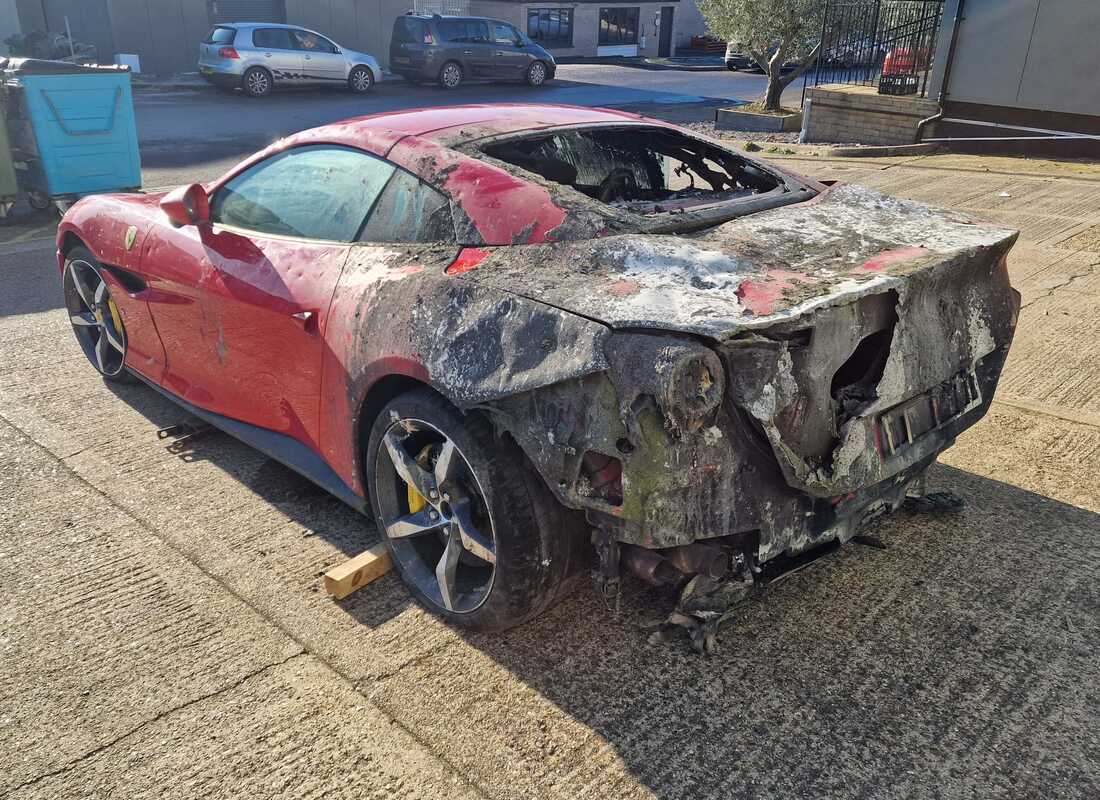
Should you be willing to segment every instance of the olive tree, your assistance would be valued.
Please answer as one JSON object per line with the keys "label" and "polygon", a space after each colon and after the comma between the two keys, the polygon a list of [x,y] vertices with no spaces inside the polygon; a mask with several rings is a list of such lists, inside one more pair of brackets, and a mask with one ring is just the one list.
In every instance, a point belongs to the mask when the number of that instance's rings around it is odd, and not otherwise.
{"label": "olive tree", "polygon": [[[740,44],[767,75],[768,80],[764,101],[765,111],[779,111],[782,92],[814,63],[820,51],[822,0],[699,0],[698,5],[711,33],[727,41]],[[782,70],[783,64],[798,61],[799,66],[785,75]]]}

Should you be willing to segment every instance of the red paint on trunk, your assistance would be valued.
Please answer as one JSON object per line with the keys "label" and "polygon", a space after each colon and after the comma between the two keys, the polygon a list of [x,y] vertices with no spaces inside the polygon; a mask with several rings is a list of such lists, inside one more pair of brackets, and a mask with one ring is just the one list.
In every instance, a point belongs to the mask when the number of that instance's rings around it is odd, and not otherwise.
{"label": "red paint on trunk", "polygon": [[874,256],[855,269],[856,272],[881,272],[887,267],[899,263],[915,259],[927,254],[926,250],[920,247],[907,247],[894,250],[885,251]]}

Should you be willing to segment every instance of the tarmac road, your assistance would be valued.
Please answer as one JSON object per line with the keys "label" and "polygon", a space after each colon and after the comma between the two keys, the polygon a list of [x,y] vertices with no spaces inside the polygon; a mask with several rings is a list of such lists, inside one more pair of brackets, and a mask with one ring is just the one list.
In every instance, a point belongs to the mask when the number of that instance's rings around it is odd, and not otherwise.
{"label": "tarmac road", "polygon": [[464,635],[419,610],[393,573],[339,604],[322,595],[319,573],[378,539],[371,525],[294,474],[219,433],[172,454],[154,432],[188,416],[144,386],[108,387],[85,364],[61,310],[57,273],[48,244],[14,244],[0,250],[0,616],[0,797],[222,797],[755,798],[1092,798],[1100,795],[1100,342],[1100,171],[1027,175],[1026,163],[960,157],[835,161],[796,156],[787,165],[818,177],[856,180],[1014,224],[1024,230],[1010,267],[1025,304],[1013,352],[993,412],[948,453],[933,479],[969,500],[961,515],[889,518],[876,530],[889,549],[852,546],[792,577],[722,630],[720,653],[701,659],[681,645],[649,645],[636,623],[667,613],[672,598],[630,583],[617,618],[586,589],[527,626],[500,636]]}
{"label": "tarmac road", "polygon": [[[432,84],[413,85],[399,79],[383,81],[364,97],[342,91],[311,88],[278,91],[266,98],[252,99],[238,93],[222,94],[211,90],[195,92],[140,93],[136,96],[135,109],[144,167],[153,168],[192,165],[217,157],[246,154],[288,134],[317,125],[361,115],[433,106],[493,102],[537,102],[625,108],[641,113],[656,107],[683,106],[689,110],[678,118],[713,121],[713,107],[757,100],[766,86],[765,76],[744,72],[628,68],[614,65],[561,65],[555,80],[537,90],[519,83],[471,83],[451,91]],[[796,106],[801,95],[801,80],[788,88],[787,99]]]}

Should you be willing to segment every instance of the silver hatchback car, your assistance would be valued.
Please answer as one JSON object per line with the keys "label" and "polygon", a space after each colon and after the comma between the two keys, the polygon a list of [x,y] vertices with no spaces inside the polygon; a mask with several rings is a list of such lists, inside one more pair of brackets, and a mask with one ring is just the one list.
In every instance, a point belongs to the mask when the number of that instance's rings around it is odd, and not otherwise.
{"label": "silver hatchback car", "polygon": [[383,76],[376,58],[338,46],[317,32],[300,27],[273,23],[220,23],[215,25],[200,46],[198,67],[202,77],[216,87],[227,89],[240,88],[248,95],[258,97],[268,95],[276,85],[299,86],[310,84],[346,85],[354,93],[365,93]]}

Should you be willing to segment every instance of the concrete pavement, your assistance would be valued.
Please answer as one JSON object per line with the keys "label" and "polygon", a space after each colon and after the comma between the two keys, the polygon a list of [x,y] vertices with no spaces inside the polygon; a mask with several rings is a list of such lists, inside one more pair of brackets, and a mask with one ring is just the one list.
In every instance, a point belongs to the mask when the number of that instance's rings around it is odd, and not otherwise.
{"label": "concrete pavement", "polygon": [[649,645],[635,623],[667,612],[671,598],[630,583],[617,619],[587,589],[521,629],[497,636],[461,634],[418,609],[393,574],[339,604],[321,595],[319,572],[377,540],[371,525],[290,472],[226,437],[213,434],[182,455],[169,454],[154,432],[187,416],[145,387],[107,387],[83,361],[66,322],[48,246],[0,256],[0,453],[0,581],[0,796],[303,797],[307,796],[656,797],[1089,798],[1100,794],[1100,660],[1100,393],[1097,336],[1100,331],[1100,184],[1084,173],[1022,175],[1027,165],[961,157],[835,161],[792,155],[782,163],[817,177],[853,180],[1015,224],[1024,231],[1010,268],[1025,301],[1018,336],[993,412],[946,454],[933,482],[963,493],[970,505],[957,517],[893,517],[879,527],[888,551],[853,546],[784,583],[722,631],[720,654],[705,660],[677,647]]}

